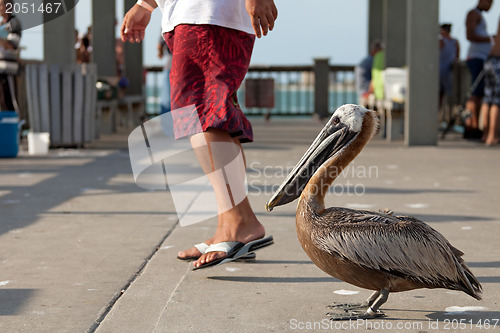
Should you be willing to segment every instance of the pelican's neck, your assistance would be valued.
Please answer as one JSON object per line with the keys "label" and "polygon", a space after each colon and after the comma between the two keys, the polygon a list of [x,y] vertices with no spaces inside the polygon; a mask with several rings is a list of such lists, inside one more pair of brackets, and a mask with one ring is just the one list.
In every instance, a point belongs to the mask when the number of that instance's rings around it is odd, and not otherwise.
{"label": "pelican's neck", "polygon": [[358,154],[349,149],[344,149],[341,153],[335,156],[329,161],[320,167],[308,182],[301,195],[301,202],[306,202],[314,212],[320,213],[325,210],[324,198],[334,180],[338,177],[343,170],[354,158]]}
{"label": "pelican's neck", "polygon": [[324,199],[327,192],[332,183],[349,164],[361,151],[366,143],[369,141],[373,134],[376,120],[372,115],[364,118],[362,128],[359,134],[345,147],[330,159],[323,164],[315,173],[308,182],[301,195],[299,204],[303,203],[307,203],[310,209],[320,214],[325,210]]}

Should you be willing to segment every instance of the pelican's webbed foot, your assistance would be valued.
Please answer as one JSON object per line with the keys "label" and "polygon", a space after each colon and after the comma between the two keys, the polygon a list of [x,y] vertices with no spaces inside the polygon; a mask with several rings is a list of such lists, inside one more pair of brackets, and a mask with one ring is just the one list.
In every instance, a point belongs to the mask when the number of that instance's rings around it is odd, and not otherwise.
{"label": "pelican's webbed foot", "polygon": [[335,302],[331,305],[327,306],[327,308],[334,309],[341,309],[345,311],[355,310],[360,309],[368,309],[368,307],[372,305],[376,299],[380,296],[380,291],[376,291],[372,293],[368,299],[361,303],[347,303]]}
{"label": "pelican's webbed foot", "polygon": [[384,317],[386,316],[384,312],[378,310],[372,315],[365,311],[346,311],[343,313],[338,313],[330,312],[326,314],[330,317],[330,320],[335,321],[349,320],[358,319],[370,319]]}
{"label": "pelican's webbed foot", "polygon": [[372,304],[370,304],[366,301],[362,303],[349,303],[335,302],[332,304],[327,306],[327,308],[332,309],[340,309],[346,311],[354,310],[359,309],[366,309]]}
{"label": "pelican's webbed foot", "polygon": [[341,320],[360,319],[371,319],[385,316],[385,313],[378,310],[383,303],[385,303],[388,298],[389,290],[387,289],[383,289],[380,291],[376,291],[364,302],[360,304],[340,303],[335,303],[332,305],[328,306],[328,308],[335,309],[341,309],[344,311],[339,313],[331,312],[327,313],[328,316],[330,316],[330,320],[337,321]]}

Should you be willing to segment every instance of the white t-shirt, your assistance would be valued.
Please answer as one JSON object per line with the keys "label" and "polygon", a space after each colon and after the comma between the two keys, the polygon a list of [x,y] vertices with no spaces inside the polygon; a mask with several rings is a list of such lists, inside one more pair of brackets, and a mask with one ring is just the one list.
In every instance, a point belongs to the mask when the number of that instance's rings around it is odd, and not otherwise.
{"label": "white t-shirt", "polygon": [[225,27],[243,31],[250,34],[254,33],[250,18],[245,9],[245,0],[155,0],[162,12],[162,33],[172,31],[178,24],[207,24]]}

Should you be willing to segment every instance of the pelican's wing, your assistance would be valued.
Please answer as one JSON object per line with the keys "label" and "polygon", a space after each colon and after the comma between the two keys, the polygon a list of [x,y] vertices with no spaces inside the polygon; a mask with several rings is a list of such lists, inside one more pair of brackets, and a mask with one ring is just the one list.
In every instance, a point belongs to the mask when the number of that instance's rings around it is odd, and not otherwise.
{"label": "pelican's wing", "polygon": [[397,276],[404,276],[425,283],[435,283],[439,280],[457,281],[462,280],[459,272],[461,268],[452,252],[450,244],[442,235],[421,221],[412,217],[400,216],[396,217],[381,213],[348,210],[338,211],[333,214],[325,214],[322,219],[335,219],[335,223],[328,223],[327,232],[315,234],[314,239],[316,245],[325,251],[361,266],[390,273]]}

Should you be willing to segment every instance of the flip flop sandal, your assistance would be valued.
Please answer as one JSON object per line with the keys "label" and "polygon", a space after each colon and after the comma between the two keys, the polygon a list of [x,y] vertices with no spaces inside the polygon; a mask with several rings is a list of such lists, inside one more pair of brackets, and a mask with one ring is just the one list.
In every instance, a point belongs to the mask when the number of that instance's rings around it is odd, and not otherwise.
{"label": "flip flop sandal", "polygon": [[[238,261],[254,261],[256,257],[255,253],[252,252],[239,258],[238,257]],[[200,243],[193,246],[198,249],[199,252],[203,254],[207,252],[206,251],[210,246],[205,243]],[[200,257],[198,256],[181,257],[177,256],[177,259],[184,261],[194,261],[196,260]]]}
{"label": "flip flop sandal", "polygon": [[230,262],[238,259],[252,252],[271,245],[274,244],[273,238],[274,237],[270,236],[262,239],[255,240],[245,244],[241,242],[223,242],[215,244],[210,245],[208,249],[206,249],[205,253],[212,252],[226,252],[227,256],[223,258],[220,258],[204,264],[198,267],[194,267],[193,270],[197,270]]}

